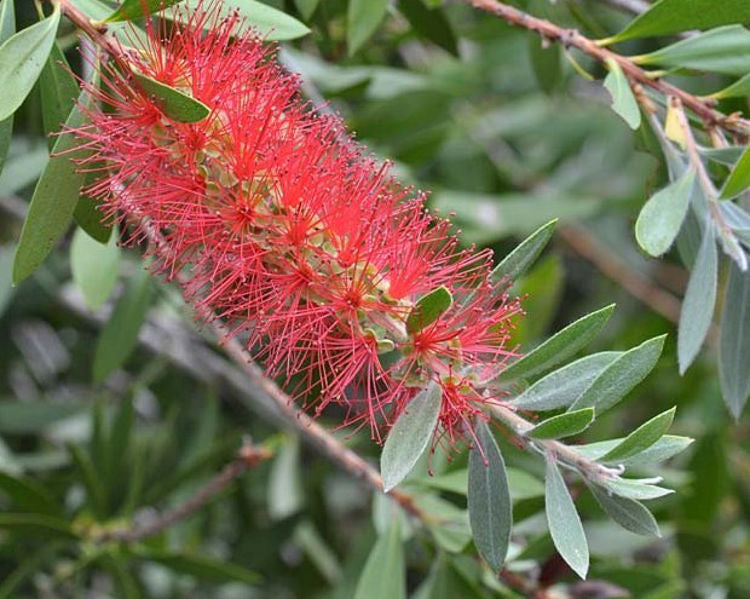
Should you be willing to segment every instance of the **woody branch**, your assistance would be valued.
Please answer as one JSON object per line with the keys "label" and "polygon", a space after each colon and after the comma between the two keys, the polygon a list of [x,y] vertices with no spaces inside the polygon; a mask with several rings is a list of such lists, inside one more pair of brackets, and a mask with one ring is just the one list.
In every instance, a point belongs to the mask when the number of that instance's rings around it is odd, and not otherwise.
{"label": "woody branch", "polygon": [[707,128],[718,127],[731,134],[745,138],[750,134],[750,121],[737,114],[727,115],[715,109],[715,101],[700,98],[684,90],[657,77],[652,73],[638,66],[629,58],[604,47],[599,43],[583,35],[575,29],[565,29],[549,21],[535,17],[516,8],[495,0],[462,0],[467,4],[498,17],[511,24],[536,33],[544,39],[577,49],[603,65],[607,65],[608,61],[616,61],[630,81],[656,91],[666,99],[671,96],[676,98],[688,109],[701,119]]}

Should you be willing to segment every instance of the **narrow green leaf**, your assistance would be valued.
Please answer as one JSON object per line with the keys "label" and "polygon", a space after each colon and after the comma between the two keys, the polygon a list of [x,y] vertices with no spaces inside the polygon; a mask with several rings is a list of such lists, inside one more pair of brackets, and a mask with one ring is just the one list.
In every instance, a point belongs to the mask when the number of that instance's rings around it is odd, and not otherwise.
{"label": "narrow green leaf", "polygon": [[62,511],[59,505],[45,487],[31,479],[19,476],[13,476],[0,471],[0,493],[8,496],[17,507],[28,512],[58,517],[62,515]]}
{"label": "narrow green leaf", "polygon": [[434,322],[447,310],[451,307],[453,300],[451,293],[445,286],[441,286],[420,298],[409,315],[406,322],[407,333],[413,334],[420,331]]}
{"label": "narrow green leaf", "polygon": [[113,371],[123,364],[137,344],[138,334],[147,312],[152,294],[152,289],[148,274],[145,270],[139,270],[131,280],[127,289],[116,305],[109,320],[102,330],[97,340],[93,364],[93,377],[95,382],[100,382]]}
{"label": "narrow green leaf", "polygon": [[2,94],[0,104],[0,121],[4,120],[15,113],[30,92],[39,77],[54,43],[60,16],[59,5],[50,16],[11,36],[0,47],[0,88]]}
{"label": "narrow green leaf", "polygon": [[109,572],[113,580],[118,591],[117,596],[123,599],[146,599],[142,593],[136,580],[134,575],[131,571],[130,566],[123,558],[121,554],[105,552],[98,555],[95,562]]}
{"label": "narrow green leaf", "polygon": [[[223,0],[218,6],[218,14],[222,17],[228,17],[236,13],[243,18],[244,22],[252,26],[265,40],[291,40],[307,35],[311,30],[298,20],[267,4],[254,0]],[[171,15],[168,11],[164,16],[168,18],[175,18],[180,22],[195,9],[200,8],[202,0],[183,0],[183,5],[186,10],[180,10]]]}
{"label": "narrow green leaf", "polygon": [[581,520],[561,474],[553,458],[548,456],[546,462],[545,497],[545,509],[550,533],[555,547],[563,559],[581,579],[585,579],[589,565],[589,551]]}
{"label": "narrow green leaf", "polygon": [[[15,30],[15,23],[14,0],[0,0],[0,45],[14,34]],[[13,119],[12,115],[0,121],[0,173],[2,171],[12,137]]]}
{"label": "narrow green leaf", "polygon": [[[628,465],[647,466],[658,464],[665,461],[683,451],[693,442],[691,438],[673,435],[665,435],[655,443],[641,452],[629,458],[624,459],[621,463],[626,466]],[[622,442],[625,438],[620,438],[599,442],[576,446],[576,450],[590,459],[597,460]]]}
{"label": "narrow green leaf", "polygon": [[650,255],[657,257],[665,253],[671,246],[678,234],[688,210],[696,176],[695,170],[692,168],[686,169],[680,178],[655,194],[647,201],[640,212],[635,227],[636,238],[640,247]]}
{"label": "narrow green leaf", "polygon": [[347,43],[349,54],[354,55],[375,31],[385,16],[388,5],[388,0],[349,0],[347,16]]}
{"label": "narrow green leaf", "polygon": [[451,25],[442,10],[436,9],[429,9],[422,0],[399,0],[399,9],[417,33],[454,55],[458,55],[457,41],[452,29]]}
{"label": "narrow green leaf", "polygon": [[709,222],[705,228],[700,248],[692,269],[682,306],[678,328],[678,358],[680,374],[684,373],[696,357],[711,325],[716,300],[718,271],[718,255],[713,225]]}
{"label": "narrow green leaf", "polygon": [[93,239],[84,231],[78,227],[74,234],[70,249],[70,257],[73,279],[81,291],[88,307],[93,310],[98,310],[108,299],[119,275],[120,251],[116,242],[116,237],[112,237],[110,244],[104,245]]}
{"label": "narrow green leaf", "polygon": [[610,518],[625,529],[639,535],[661,537],[656,519],[646,507],[636,500],[614,495],[599,486],[591,484],[589,487],[597,501]]}
{"label": "narrow green leaf", "polygon": [[39,80],[42,104],[42,114],[44,130],[48,137],[48,144],[51,150],[56,140],[51,134],[58,132],[74,108],[76,100],[80,93],[79,86],[69,70],[69,66],[62,51],[56,42],[52,47],[50,54],[41,73]]}
{"label": "narrow green leaf", "polygon": [[134,73],[135,77],[142,89],[148,94],[154,97],[159,108],[166,116],[180,122],[197,122],[202,120],[210,114],[210,108],[201,102],[174,88],[142,74]]}
{"label": "narrow green leaf", "polygon": [[433,561],[429,574],[412,595],[410,599],[486,599],[487,595],[479,591],[476,583],[472,577],[467,577],[464,571],[459,571],[459,567],[453,564],[445,554],[438,554]]}
{"label": "narrow green leaf", "polygon": [[668,67],[687,68],[731,75],[745,75],[748,71],[748,62],[750,62],[750,33],[743,26],[735,24],[717,28],[695,36],[684,39],[653,52],[633,58],[639,64],[656,64]]}
{"label": "narrow green leaf", "polygon": [[[134,402],[127,396],[122,398],[120,404],[109,428],[109,433],[105,449],[104,461],[105,483],[111,499],[111,493],[123,479],[123,472],[132,464],[131,451],[133,443],[133,430],[135,419],[135,413]],[[119,501],[121,497],[114,498]]]}
{"label": "narrow green leaf", "polygon": [[737,162],[724,185],[721,194],[721,198],[728,199],[737,196],[750,186],[750,147],[748,147]]}
{"label": "narrow green leaf", "polygon": [[47,543],[40,549],[21,559],[17,568],[7,575],[4,578],[0,584],[0,599],[12,599],[19,596],[16,592],[17,587],[25,580],[30,577],[39,572],[43,564],[55,553],[60,550],[63,541],[56,541],[58,542]]}
{"label": "narrow green leaf", "polygon": [[409,473],[429,444],[437,424],[442,402],[442,394],[440,386],[433,382],[410,401],[389,432],[381,454],[381,473],[383,480],[384,491],[388,492],[403,480]]}
{"label": "narrow green leaf", "polygon": [[475,544],[480,554],[495,572],[499,572],[505,562],[512,526],[512,505],[504,459],[488,426],[482,419],[478,418],[475,423],[476,444],[469,453],[468,479],[468,507],[471,529]]}
{"label": "narrow green leaf", "polygon": [[633,130],[638,129],[641,122],[641,116],[639,107],[631,88],[628,80],[619,64],[614,59],[608,59],[607,64],[609,72],[604,81],[604,86],[609,92],[612,98],[612,108],[628,125]]}
{"label": "narrow green leaf", "polygon": [[534,439],[556,439],[568,437],[580,433],[587,429],[594,420],[595,412],[593,408],[584,408],[582,409],[568,412],[554,416],[542,422],[531,429],[525,435]]}
{"label": "narrow green leaf", "polygon": [[405,562],[399,522],[396,517],[386,533],[378,538],[367,560],[357,585],[353,599],[406,599],[406,579]]}
{"label": "narrow green leaf", "polygon": [[[76,204],[73,217],[77,225],[91,237],[100,243],[105,244],[112,238],[113,228],[103,221],[104,216],[99,209],[99,202],[93,198],[85,194],[81,194]],[[87,172],[84,176],[83,188],[94,182],[99,173]]]}
{"label": "narrow green leaf", "polygon": [[182,1],[180,0],[123,0],[119,7],[105,19],[105,22],[113,22],[131,20],[156,13]]}
{"label": "narrow green leaf", "polygon": [[730,267],[722,312],[719,354],[719,371],[723,398],[733,416],[738,419],[750,394],[750,271],[743,272],[732,260]]}
{"label": "narrow green leaf", "polygon": [[0,318],[11,301],[15,291],[12,285],[12,271],[14,251],[13,245],[9,244],[0,245]]}
{"label": "narrow green leaf", "polygon": [[639,383],[643,380],[654,367],[662,351],[666,335],[662,335],[648,340],[640,345],[625,352],[611,363],[572,404],[570,410],[576,410],[585,407],[594,407],[599,415],[616,404]]}
{"label": "narrow green leaf", "polygon": [[724,25],[750,22],[750,0],[734,0],[730,2],[718,2],[714,0],[659,0],[629,23],[625,28],[609,41],[619,41],[636,37],[644,37],[665,35],[695,29],[703,30]]}
{"label": "narrow green leaf", "polygon": [[614,310],[614,303],[589,314],[568,325],[507,368],[492,381],[497,382],[514,380],[523,377],[528,377],[547,370],[571,356],[587,345],[596,336],[606,323]]}
{"label": "narrow green leaf", "polygon": [[18,532],[24,535],[37,535],[44,539],[48,539],[51,537],[60,537],[68,539],[76,539],[77,535],[73,531],[70,525],[66,520],[48,515],[28,513],[11,513],[5,512],[0,514],[0,528],[10,532]]}
{"label": "narrow green leaf", "polygon": [[492,271],[490,277],[493,282],[498,282],[504,279],[512,282],[519,278],[536,260],[551,238],[558,221],[554,219],[537,229],[508,254]]}
{"label": "narrow green leaf", "polygon": [[260,575],[239,565],[219,559],[210,557],[204,554],[193,554],[185,552],[148,548],[139,545],[134,551],[135,555],[141,559],[160,564],[178,573],[191,575],[201,579],[217,582],[227,582],[238,581],[253,584],[261,581]]}
{"label": "narrow green leaf", "polygon": [[720,100],[728,98],[743,97],[750,95],[750,74],[747,74],[735,82],[710,96],[716,99]]}
{"label": "narrow green leaf", "polygon": [[604,483],[608,490],[617,495],[637,500],[646,500],[659,498],[665,496],[675,491],[661,487],[651,483],[652,479],[639,480],[637,479],[613,479],[608,480]]}
{"label": "narrow green leaf", "polygon": [[[71,134],[65,134],[58,137],[53,148],[53,154],[36,185],[16,251],[13,274],[13,283],[17,284],[32,274],[52,250],[59,239],[68,229],[78,198],[83,178],[83,174],[77,173],[73,159],[82,157],[86,152],[82,150],[73,150],[76,146],[76,138]],[[84,121],[84,115],[77,106],[70,114],[65,125],[73,129],[80,127]],[[89,102],[91,97],[83,90],[78,102],[83,105]]]}
{"label": "narrow green leaf", "polygon": [[569,406],[593,381],[599,374],[624,352],[609,351],[594,354],[581,358],[541,378],[527,389],[517,398],[511,401],[515,408],[532,411],[543,411],[556,409]]}
{"label": "narrow green leaf", "polygon": [[78,471],[78,479],[82,482],[86,489],[89,504],[96,517],[103,518],[107,515],[107,491],[102,477],[103,473],[97,470],[90,454],[85,451],[80,445],[73,443],[69,443],[67,447],[70,456]]}
{"label": "narrow green leaf", "polygon": [[649,420],[627,436],[623,441],[613,448],[600,458],[602,462],[618,462],[642,452],[658,441],[669,429],[673,421],[676,407],[662,413]]}

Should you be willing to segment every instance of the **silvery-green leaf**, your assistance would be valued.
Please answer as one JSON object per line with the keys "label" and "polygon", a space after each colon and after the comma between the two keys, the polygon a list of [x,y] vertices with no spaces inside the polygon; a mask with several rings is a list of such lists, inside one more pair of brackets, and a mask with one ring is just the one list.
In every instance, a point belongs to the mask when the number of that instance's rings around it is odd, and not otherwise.
{"label": "silvery-green leaf", "polygon": [[636,238],[640,247],[652,256],[661,256],[670,248],[680,230],[690,204],[690,199],[695,180],[695,170],[691,168],[686,170],[680,178],[655,194],[646,202],[639,214],[635,228]]}
{"label": "silvery-green leaf", "polygon": [[28,95],[39,77],[53,46],[60,19],[60,10],[58,5],[50,16],[12,35],[0,47],[0,121],[3,121],[15,113]]}
{"label": "silvery-green leaf", "polygon": [[406,576],[404,554],[399,523],[398,519],[394,519],[386,534],[379,536],[368,557],[354,593],[354,599],[406,599]]}
{"label": "silvery-green leaf", "polygon": [[602,508],[617,524],[634,533],[647,536],[661,536],[656,519],[646,507],[636,500],[616,495],[592,483],[589,487]]}
{"label": "silvery-green leaf", "polygon": [[543,411],[556,409],[570,405],[608,365],[624,352],[606,351],[583,357],[559,369],[552,372],[540,379],[523,392],[518,398],[512,400],[512,404],[518,409],[530,411]]}
{"label": "silvery-green leaf", "polygon": [[71,268],[73,279],[81,291],[85,302],[91,310],[97,310],[106,302],[118,278],[119,273],[120,251],[116,243],[116,235],[111,240],[106,246],[93,239],[83,229],[77,228],[73,236],[70,249]]}
{"label": "silvery-green leaf", "polygon": [[750,271],[742,272],[735,263],[731,261],[722,314],[719,351],[719,371],[723,398],[733,416],[738,419],[750,394]]}
{"label": "silvery-green leaf", "polygon": [[505,369],[491,382],[496,383],[513,380],[523,377],[528,377],[548,369],[572,356],[591,341],[605,325],[614,309],[614,303],[578,319],[558,332]]}
{"label": "silvery-green leaf", "polygon": [[640,126],[641,120],[640,110],[627,78],[619,64],[613,59],[608,59],[607,64],[609,72],[604,81],[604,86],[609,92],[612,98],[612,109],[625,120],[629,127],[635,130]]}
{"label": "silvery-green leaf", "polygon": [[672,493],[675,491],[664,488],[651,483],[636,479],[626,479],[618,478],[616,479],[606,480],[602,483],[613,493],[625,497],[638,500],[646,500],[658,498]]}
{"label": "silvery-green leaf", "polygon": [[551,536],[555,547],[563,559],[582,580],[586,578],[589,565],[589,551],[581,520],[562,476],[553,458],[548,457],[546,461],[545,506],[547,520]]}
{"label": "silvery-green leaf", "polygon": [[718,255],[713,226],[709,222],[704,231],[700,248],[691,272],[690,278],[682,305],[678,330],[678,358],[680,374],[684,373],[696,357],[711,325],[716,299],[718,272]]}
{"label": "silvery-green leaf", "polygon": [[400,483],[409,473],[429,444],[435,429],[440,411],[442,398],[442,392],[440,386],[433,382],[410,401],[389,432],[381,454],[381,475],[383,479],[384,492],[387,492]]}
{"label": "silvery-green leaf", "polygon": [[624,440],[601,457],[601,461],[610,462],[618,462],[643,452],[659,440],[666,432],[670,427],[673,421],[676,407],[673,407],[649,420],[627,436]]}
{"label": "silvery-green leaf", "polygon": [[586,407],[594,407],[598,415],[615,405],[630,391],[645,378],[655,365],[662,352],[665,334],[651,339],[634,348],[625,352],[605,368],[571,405],[570,410],[576,410]]}
{"label": "silvery-green leaf", "polygon": [[554,416],[543,421],[535,426],[526,433],[526,436],[533,439],[556,439],[568,437],[582,432],[588,428],[594,419],[595,413],[594,409],[589,407],[574,411],[567,412]]}
{"label": "silvery-green leaf", "polygon": [[469,451],[468,506],[471,529],[475,544],[480,554],[496,573],[502,568],[507,553],[512,525],[512,506],[504,460],[495,440],[486,423],[481,419],[477,419],[475,426],[477,445]]}

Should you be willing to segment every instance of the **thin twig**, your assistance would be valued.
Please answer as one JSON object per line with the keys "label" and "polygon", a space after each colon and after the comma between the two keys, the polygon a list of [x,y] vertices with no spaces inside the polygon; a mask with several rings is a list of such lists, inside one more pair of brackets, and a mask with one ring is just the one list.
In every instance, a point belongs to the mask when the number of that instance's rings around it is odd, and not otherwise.
{"label": "thin twig", "polygon": [[272,454],[268,448],[247,445],[242,447],[235,459],[225,466],[222,471],[213,478],[186,502],[174,509],[166,512],[147,524],[130,528],[120,528],[103,531],[93,535],[91,540],[98,543],[115,541],[129,543],[140,541],[158,534],[192,515],[204,506],[227,486],[249,469],[270,458]]}
{"label": "thin twig", "polygon": [[567,48],[574,47],[602,64],[606,66],[608,61],[614,61],[619,65],[630,80],[657,91],[665,97],[676,96],[684,106],[700,117],[707,127],[717,126],[733,134],[747,137],[750,133],[750,122],[736,114],[727,115],[714,109],[715,101],[702,99],[654,76],[634,63],[630,58],[621,55],[584,36],[575,29],[565,29],[549,21],[535,17],[516,8],[495,0],[462,0],[466,3],[500,18],[511,24],[534,32],[547,40],[560,43]]}

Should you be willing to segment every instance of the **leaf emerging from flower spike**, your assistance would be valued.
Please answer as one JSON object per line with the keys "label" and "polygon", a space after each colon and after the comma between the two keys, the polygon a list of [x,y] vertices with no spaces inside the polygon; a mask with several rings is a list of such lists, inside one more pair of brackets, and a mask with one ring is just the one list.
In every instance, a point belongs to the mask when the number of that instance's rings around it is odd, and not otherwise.
{"label": "leaf emerging from flower spike", "polygon": [[434,322],[446,311],[451,307],[453,300],[451,293],[446,287],[441,286],[418,300],[414,308],[407,319],[406,326],[408,333],[414,333],[420,331]]}
{"label": "leaf emerging from flower spike", "polygon": [[174,88],[142,74],[136,73],[135,77],[142,88],[146,93],[154,96],[160,109],[169,117],[180,122],[197,122],[202,120],[210,114],[210,110],[205,104]]}
{"label": "leaf emerging from flower spike", "polygon": [[124,0],[116,10],[109,16],[105,20],[105,22],[115,22],[135,19],[152,14],[169,7],[182,1],[183,0]]}

